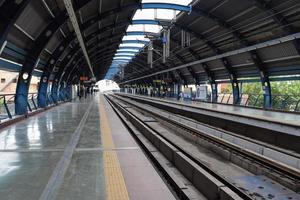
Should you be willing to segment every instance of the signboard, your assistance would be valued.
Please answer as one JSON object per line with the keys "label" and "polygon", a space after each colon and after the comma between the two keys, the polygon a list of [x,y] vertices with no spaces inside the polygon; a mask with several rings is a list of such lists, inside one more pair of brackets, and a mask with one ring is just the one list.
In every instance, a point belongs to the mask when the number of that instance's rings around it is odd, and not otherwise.
{"label": "signboard", "polygon": [[163,81],[159,80],[153,80],[153,83],[161,83]]}
{"label": "signboard", "polygon": [[164,81],[166,83],[172,83],[174,81],[170,78],[165,78]]}
{"label": "signboard", "polygon": [[80,76],[80,80],[83,81],[87,81],[88,79],[88,77],[82,76]]}
{"label": "signboard", "polygon": [[207,98],[207,86],[197,86],[196,91],[196,99],[199,100],[206,100]]}

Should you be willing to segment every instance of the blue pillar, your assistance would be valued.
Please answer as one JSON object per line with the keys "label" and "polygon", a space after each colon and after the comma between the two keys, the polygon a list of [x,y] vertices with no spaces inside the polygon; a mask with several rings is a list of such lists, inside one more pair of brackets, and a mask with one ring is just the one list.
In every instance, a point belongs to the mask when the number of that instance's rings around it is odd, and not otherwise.
{"label": "blue pillar", "polygon": [[69,85],[67,85],[65,91],[65,96],[66,100],[70,100],[71,98],[71,86]]}
{"label": "blue pillar", "polygon": [[47,77],[43,77],[40,82],[38,92],[38,98],[37,96],[38,103],[38,107],[43,108],[45,108],[47,105],[47,92],[48,82]]}
{"label": "blue pillar", "polygon": [[217,103],[218,97],[217,83],[211,83],[212,97],[212,102]]}
{"label": "blue pillar", "polygon": [[51,95],[55,104],[57,103],[59,98],[58,97],[58,86],[57,82],[53,82],[51,90]]}
{"label": "blue pillar", "polygon": [[53,83],[51,89],[51,94],[54,100],[55,99],[57,103],[59,101],[58,90],[58,84],[57,83]]}
{"label": "blue pillar", "polygon": [[65,101],[65,88],[63,84],[61,86],[60,84],[59,91],[59,100],[61,101]]}
{"label": "blue pillar", "polygon": [[30,62],[26,62],[23,66],[24,69],[23,69],[20,71],[16,89],[15,100],[15,113],[16,115],[20,115],[27,114],[28,110],[27,111],[28,103],[28,92],[30,84],[32,70],[27,68],[29,68],[32,64],[34,67],[34,63]]}
{"label": "blue pillar", "polygon": [[30,78],[29,77],[25,80],[21,77],[19,77],[16,91],[15,98],[15,113],[16,115],[20,115],[27,114],[27,110],[28,96],[28,91],[30,82]]}
{"label": "blue pillar", "polygon": [[264,109],[268,109],[272,108],[272,100],[271,87],[269,79],[266,77],[267,78],[262,78],[262,87],[264,99]]}
{"label": "blue pillar", "polygon": [[240,102],[240,93],[238,84],[237,80],[231,80],[233,95],[233,104],[239,104]]}
{"label": "blue pillar", "polygon": [[78,84],[77,87],[77,97],[81,96],[80,95],[80,84]]}

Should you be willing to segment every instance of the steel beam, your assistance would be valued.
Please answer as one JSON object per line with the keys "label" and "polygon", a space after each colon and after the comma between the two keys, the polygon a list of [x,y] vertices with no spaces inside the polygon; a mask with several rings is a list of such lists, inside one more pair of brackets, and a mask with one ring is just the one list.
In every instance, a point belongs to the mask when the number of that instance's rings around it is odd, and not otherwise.
{"label": "steel beam", "polygon": [[[69,35],[68,37],[64,39],[62,43],[57,47],[51,56],[46,65],[44,68],[43,73],[41,77],[39,86],[38,91],[38,99],[37,97],[38,103],[38,107],[43,108],[45,108],[47,105],[47,90],[49,82],[49,78],[62,52],[69,44],[72,40],[73,39],[72,35]],[[54,103],[57,103],[57,98],[54,98]]]}
{"label": "steel beam", "polygon": [[94,77],[94,74],[93,69],[91,65],[90,59],[86,49],[86,46],[83,39],[81,31],[79,27],[79,26],[75,12],[73,7],[72,2],[71,0],[64,0],[65,7],[68,13],[70,20],[72,24],[78,40],[82,50],[87,63],[91,73],[92,77]]}
{"label": "steel beam", "polygon": [[[34,59],[26,59],[19,73],[19,76],[17,84],[15,99],[15,111],[17,115],[26,114],[27,112],[28,91],[32,75],[32,72],[35,66],[38,64],[40,55],[45,48],[46,44],[47,45],[51,38],[61,25],[66,19],[65,12],[63,12],[60,16],[54,19],[42,32],[36,39],[34,44],[32,48],[28,53]],[[83,4],[90,1],[85,0],[80,2],[83,3],[79,5],[83,6]]]}
{"label": "steel beam", "polygon": [[0,47],[2,47],[7,38],[7,36],[11,29],[14,25],[21,14],[26,7],[30,2],[30,0],[24,0],[20,2],[19,1],[7,0],[3,2],[2,1],[0,8]]}
{"label": "steel beam", "polygon": [[144,78],[153,76],[159,74],[164,73],[178,69],[184,68],[188,66],[199,64],[200,64],[218,59],[220,59],[226,57],[240,54],[248,52],[254,50],[262,49],[264,48],[273,46],[278,44],[283,43],[289,42],[300,38],[300,33],[296,33],[291,35],[275,39],[260,43],[246,47],[231,51],[216,55],[210,57],[195,61],[182,65],[168,69],[157,72],[143,76],[130,80],[133,81]]}

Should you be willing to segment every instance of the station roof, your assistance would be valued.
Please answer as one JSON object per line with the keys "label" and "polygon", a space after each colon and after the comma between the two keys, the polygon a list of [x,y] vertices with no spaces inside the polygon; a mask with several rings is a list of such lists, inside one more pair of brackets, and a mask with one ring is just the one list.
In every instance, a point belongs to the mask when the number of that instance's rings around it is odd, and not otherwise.
{"label": "station roof", "polygon": [[[300,48],[299,33],[300,21],[300,2],[296,0],[289,0],[285,1],[277,0],[268,1],[262,0],[219,0],[199,1],[172,1],[163,1],[121,0],[72,0],[72,4],[90,62],[96,79],[112,78],[120,83],[125,84],[142,81],[146,82],[152,79],[165,78],[175,80],[182,80],[187,84],[230,79],[259,78],[262,73],[268,76],[288,76],[300,74],[299,58]],[[76,82],[80,76],[92,76],[79,41],[65,6],[66,0],[59,0],[23,1],[17,5],[6,0],[0,1],[1,25],[0,30],[2,51],[0,61],[1,67],[13,71],[19,71],[26,60],[33,60],[36,64],[34,72],[41,75],[47,69],[46,65],[53,65],[52,79],[56,78],[55,73],[61,73],[63,81]],[[153,44],[154,54],[152,69],[147,62],[147,47],[149,40],[144,35],[155,34],[161,34],[161,21],[148,18],[139,13],[156,12],[160,9],[174,9],[176,18],[170,28],[170,56],[164,64],[162,60],[162,40],[155,40]],[[189,34],[191,39],[191,44],[185,47],[181,45],[182,30]],[[120,68],[124,68],[123,77],[119,74]],[[134,30],[134,26],[141,28]],[[152,29],[146,29],[152,25]],[[159,27],[154,31],[153,27]]]}

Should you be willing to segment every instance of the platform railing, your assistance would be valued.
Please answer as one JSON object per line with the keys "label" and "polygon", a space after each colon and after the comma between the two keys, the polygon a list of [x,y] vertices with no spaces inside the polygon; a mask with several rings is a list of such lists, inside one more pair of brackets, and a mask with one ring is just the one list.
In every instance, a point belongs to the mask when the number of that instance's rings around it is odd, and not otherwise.
{"label": "platform railing", "polygon": [[53,105],[54,103],[53,99],[52,94],[50,91],[48,94],[47,92],[47,101],[46,99],[47,105]]}
{"label": "platform railing", "polygon": [[11,99],[14,99],[14,95],[8,94],[1,94],[0,97],[0,120],[2,120],[8,118],[12,118],[12,114],[11,110],[12,112],[11,105]]}
{"label": "platform railing", "polygon": [[[7,94],[0,94],[0,121],[6,119],[12,119],[15,114],[15,94],[5,93]],[[37,104],[37,93],[29,93],[28,96],[28,100],[27,104],[28,112],[33,112],[33,111],[38,109]]]}
{"label": "platform railing", "polygon": [[[270,110],[288,111],[291,112],[300,112],[300,94],[298,95],[283,95],[273,94],[272,97],[272,106]],[[263,107],[264,102],[264,98],[263,94],[246,93],[242,93],[240,97],[240,100],[238,105],[237,106],[249,107],[254,108],[258,108],[262,109]],[[215,103],[222,104],[233,105],[233,94],[231,93],[219,93],[217,97],[217,102]],[[179,94],[175,94],[171,92],[167,92],[165,96],[161,95],[162,96],[154,95],[153,93],[152,97],[169,98],[177,98]],[[201,100],[203,102],[207,102],[211,103],[212,101],[210,96],[205,100]],[[143,94],[136,93],[140,95],[150,96],[152,96],[147,93]],[[195,95],[193,92],[191,100],[195,100]],[[126,92],[124,91],[119,91],[122,92]]]}
{"label": "platform railing", "polygon": [[299,96],[293,95],[273,95],[272,102],[273,105],[271,106],[275,109],[285,110],[292,111],[300,111],[300,94]]}
{"label": "platform railing", "polygon": [[[272,97],[272,108],[270,109],[295,112],[299,112],[300,110],[300,95],[283,95],[273,94]],[[240,98],[240,102],[239,105],[241,106],[250,107],[263,108],[263,94],[256,94],[242,93]],[[218,100],[217,102],[221,104],[233,104],[233,97],[232,93],[219,93],[218,96]]]}
{"label": "platform railing", "polygon": [[33,111],[38,109],[37,104],[37,93],[29,93],[28,96],[28,104],[27,102],[28,107],[28,111],[32,112]]}

